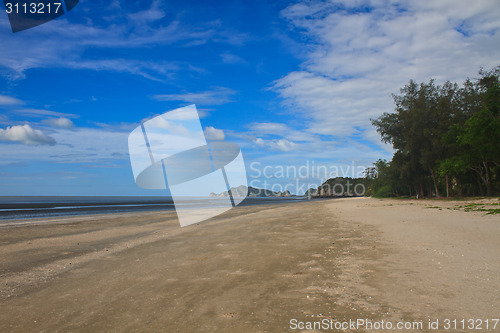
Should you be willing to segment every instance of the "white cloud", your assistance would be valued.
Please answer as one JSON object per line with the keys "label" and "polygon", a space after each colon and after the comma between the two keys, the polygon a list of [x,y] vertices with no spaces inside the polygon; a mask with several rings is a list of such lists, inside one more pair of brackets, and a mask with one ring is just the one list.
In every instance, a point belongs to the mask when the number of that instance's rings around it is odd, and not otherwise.
{"label": "white cloud", "polygon": [[86,69],[98,71],[120,72],[138,75],[151,80],[160,81],[166,78],[172,77],[172,75],[182,69],[183,67],[176,63],[172,63],[161,61],[145,61],[130,59],[115,59],[93,60],[80,60],[69,61],[64,65],[68,68],[75,69]]}
{"label": "white cloud", "polygon": [[73,114],[65,113],[48,110],[39,109],[27,108],[23,109],[13,110],[14,113],[31,117],[40,117],[51,116],[69,118],[77,118],[80,116]]}
{"label": "white cloud", "polygon": [[214,128],[215,127],[209,126],[207,128],[206,126],[204,131],[206,139],[220,141],[225,139],[225,134],[223,130]]}
{"label": "white cloud", "polygon": [[215,89],[202,92],[194,93],[174,94],[154,95],[153,98],[159,101],[183,101],[189,103],[193,103],[197,105],[219,105],[229,103],[233,101],[229,98],[237,92],[229,88],[219,87]]}
{"label": "white cloud", "polygon": [[234,54],[228,53],[224,53],[220,55],[223,62],[223,63],[232,64],[244,64],[247,62],[242,58]]}
{"label": "white cloud", "polygon": [[16,143],[20,143],[28,145],[54,145],[56,142],[54,138],[50,137],[45,134],[40,130],[33,129],[30,125],[27,124],[23,125],[17,125],[8,127],[5,129],[0,129],[0,141],[12,142]]}
{"label": "white cloud", "polygon": [[[197,69],[184,62],[154,62],[131,59],[114,59],[84,58],[86,49],[100,49],[121,48],[125,49],[177,44],[181,46],[200,45],[212,42],[234,45],[240,45],[248,39],[247,35],[225,29],[219,22],[198,22],[194,24],[176,19],[167,21],[159,1],[153,1],[148,9],[132,13],[129,7],[136,7],[132,4],[122,4],[118,11],[115,4],[108,7],[93,8],[90,2],[81,2],[78,6],[83,24],[70,22],[65,18],[60,18],[47,24],[41,25],[21,35],[11,33],[6,20],[1,21],[0,39],[2,40],[2,52],[0,52],[0,68],[5,76],[15,79],[24,78],[27,70],[34,68],[56,68],[89,69],[123,72],[143,76],[149,79],[158,80],[168,79],[172,72],[181,70],[196,71]],[[96,10],[100,11],[99,16],[104,18],[99,24],[89,16]],[[87,11],[90,15],[86,16]]]}
{"label": "white cloud", "polygon": [[85,164],[89,167],[100,167],[119,162],[129,167],[128,146],[128,142],[127,138],[130,132],[129,129],[123,130],[121,126],[115,127],[98,128],[54,129],[50,136],[58,143],[55,145],[40,145],[34,150],[32,146],[26,145],[19,145],[14,150],[10,144],[0,143],[0,157],[1,155],[0,165],[4,165],[12,163],[36,162],[73,163],[80,163]]}
{"label": "white cloud", "polygon": [[140,24],[143,24],[156,21],[164,17],[165,16],[165,12],[161,8],[160,3],[158,0],[154,0],[156,1],[153,1],[151,7],[143,11],[138,12],[127,15],[129,19]]}
{"label": "white cloud", "polygon": [[62,118],[56,118],[46,119],[41,122],[43,123],[52,126],[52,127],[70,129],[74,127],[74,126],[73,122],[69,119],[68,118],[64,118],[60,117]]}
{"label": "white cloud", "polygon": [[437,2],[427,2],[412,0],[399,3],[388,1],[373,1],[367,2],[347,1],[311,2],[294,4],[282,11],[282,16],[302,33],[308,49],[312,50],[300,68],[274,82],[274,88],[284,100],[285,105],[289,110],[304,117],[309,133],[342,137],[360,134],[367,140],[378,142],[379,138],[374,136],[369,119],[394,110],[391,94],[395,93],[411,79],[426,81],[433,77],[440,83],[448,80],[461,82],[468,76],[474,76],[480,67],[488,69],[500,64],[500,7],[496,0],[488,0],[475,2],[446,0]]}
{"label": "white cloud", "polygon": [[269,150],[275,150],[287,152],[295,149],[297,145],[293,142],[289,141],[285,139],[265,140],[261,138],[257,138],[254,142],[259,146]]}
{"label": "white cloud", "polygon": [[264,123],[252,123],[248,126],[250,130],[250,132],[258,136],[267,136],[271,135],[278,136],[289,139],[292,141],[312,141],[315,139],[314,136],[302,130],[293,129],[289,126],[283,123],[269,122]]}
{"label": "white cloud", "polygon": [[17,105],[22,104],[24,103],[20,100],[9,96],[1,95],[0,96],[0,106],[3,105]]}

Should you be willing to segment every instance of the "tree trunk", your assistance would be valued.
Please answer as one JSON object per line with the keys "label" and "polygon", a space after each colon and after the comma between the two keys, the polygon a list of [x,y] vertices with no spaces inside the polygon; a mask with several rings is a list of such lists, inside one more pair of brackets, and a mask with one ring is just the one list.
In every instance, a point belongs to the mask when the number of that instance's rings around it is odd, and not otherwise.
{"label": "tree trunk", "polygon": [[446,186],[446,196],[448,199],[449,195],[449,179],[448,175],[445,176]]}
{"label": "tree trunk", "polygon": [[490,196],[492,192],[491,181],[489,166],[487,161],[484,161],[480,163],[478,167],[471,169],[476,173],[477,177],[479,186],[481,190],[481,195],[485,195],[485,193],[482,186],[483,183],[486,189],[486,196]]}
{"label": "tree trunk", "polygon": [[478,172],[474,172],[476,173],[472,173],[473,176],[476,181],[477,184],[479,189],[479,195],[483,196],[484,195],[483,184],[482,178],[480,176]]}
{"label": "tree trunk", "polygon": [[431,170],[431,175],[433,180],[434,186],[436,197],[440,197],[438,188],[437,186],[435,174],[434,170]]}
{"label": "tree trunk", "polygon": [[490,172],[487,160],[483,164],[485,168],[485,176],[486,194],[487,196],[491,196],[492,194],[492,190]]}

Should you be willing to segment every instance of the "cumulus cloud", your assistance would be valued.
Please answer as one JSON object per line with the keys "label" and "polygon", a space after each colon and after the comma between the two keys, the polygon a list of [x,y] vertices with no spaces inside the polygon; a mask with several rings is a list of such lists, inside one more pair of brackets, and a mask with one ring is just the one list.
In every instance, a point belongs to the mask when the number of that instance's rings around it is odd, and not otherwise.
{"label": "cumulus cloud", "polygon": [[297,145],[295,143],[285,139],[281,139],[267,140],[261,138],[257,138],[254,142],[259,146],[269,150],[275,150],[287,152],[295,149]]}
{"label": "cumulus cloud", "polygon": [[206,139],[210,140],[219,141],[224,140],[225,138],[225,134],[223,130],[214,128],[215,127],[209,126],[207,127],[206,127],[204,131]]}
{"label": "cumulus cloud", "polygon": [[89,167],[110,167],[116,163],[123,163],[124,167],[129,167],[127,138],[131,129],[124,129],[119,126],[114,128],[110,127],[102,128],[78,128],[70,130],[64,129],[59,129],[51,134],[51,137],[58,143],[54,146],[46,145],[40,145],[33,149],[33,146],[19,144],[14,150],[11,145],[4,143],[0,145],[0,166],[14,163],[35,162],[67,163],[71,164],[80,163],[85,164]]}
{"label": "cumulus cloud", "polygon": [[49,125],[53,127],[68,129],[70,129],[74,127],[74,125],[72,121],[70,119],[60,117],[62,118],[56,118],[46,119],[42,121],[45,124]]}
{"label": "cumulus cloud", "polygon": [[500,58],[500,7],[496,0],[487,0],[478,2],[447,0],[436,2],[425,2],[412,0],[396,3],[389,1],[370,1],[366,2],[333,0],[324,2],[314,1],[294,4],[282,11],[282,17],[301,33],[309,52],[300,68],[275,81],[273,87],[283,99],[287,109],[302,116],[310,133],[343,137],[355,134],[363,135],[366,140],[379,140],[371,131],[370,118],[375,118],[384,112],[390,112],[394,108],[391,94],[395,93],[411,79],[426,81],[433,77],[439,83],[449,80],[460,82],[475,75],[480,67],[488,69],[497,65]]}
{"label": "cumulus cloud", "polygon": [[33,129],[30,125],[26,124],[24,125],[20,125],[10,126],[5,129],[0,129],[0,141],[19,143],[30,145],[53,145],[56,143],[55,139],[45,134],[40,130]]}

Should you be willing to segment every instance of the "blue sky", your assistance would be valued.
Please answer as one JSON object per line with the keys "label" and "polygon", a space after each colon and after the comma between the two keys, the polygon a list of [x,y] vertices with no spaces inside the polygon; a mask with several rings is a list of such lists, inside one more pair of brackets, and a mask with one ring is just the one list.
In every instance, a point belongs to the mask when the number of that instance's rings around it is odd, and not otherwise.
{"label": "blue sky", "polygon": [[[313,1],[301,2],[273,1],[84,1],[68,13],[53,21],[25,31],[12,34],[6,13],[0,14],[0,195],[160,195],[165,193],[139,189],[134,182],[128,156],[127,136],[142,120],[194,102],[203,116],[201,124],[220,136],[241,146],[245,158],[250,184],[270,188],[274,184],[293,184],[291,192],[300,192],[331,176],[352,175],[380,158],[391,159],[392,149],[381,143],[369,120],[393,109],[391,94],[411,80],[462,81],[468,77],[474,78],[479,68],[489,69],[500,64],[500,8],[497,1],[438,1],[434,3],[418,1]],[[309,169],[301,175],[279,172],[286,166]],[[313,173],[320,166],[322,171]]]}

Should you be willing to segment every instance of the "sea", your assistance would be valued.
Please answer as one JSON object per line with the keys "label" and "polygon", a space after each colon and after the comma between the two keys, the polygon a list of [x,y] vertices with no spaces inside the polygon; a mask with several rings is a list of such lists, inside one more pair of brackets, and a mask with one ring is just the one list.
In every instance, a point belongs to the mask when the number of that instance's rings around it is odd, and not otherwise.
{"label": "sea", "polygon": [[[175,209],[173,201],[171,197],[147,196],[0,196],[0,221],[5,220],[19,220],[63,216],[70,216],[134,212],[151,211],[167,211]],[[307,200],[307,197],[270,197],[260,198],[248,197],[239,204],[244,206],[283,203],[289,203]],[[211,207],[218,204],[218,199],[209,199],[202,200],[195,198],[191,198],[182,202],[183,208],[198,207],[201,205]]]}

